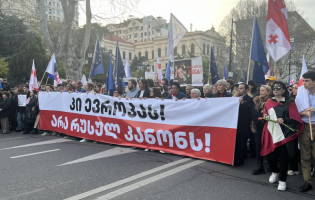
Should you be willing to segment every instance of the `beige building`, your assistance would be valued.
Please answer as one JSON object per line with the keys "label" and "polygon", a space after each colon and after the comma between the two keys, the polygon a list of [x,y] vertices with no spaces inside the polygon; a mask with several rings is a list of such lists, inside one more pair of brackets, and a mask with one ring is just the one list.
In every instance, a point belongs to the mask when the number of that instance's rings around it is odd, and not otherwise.
{"label": "beige building", "polygon": [[[209,60],[210,54],[210,49],[211,45],[214,48],[215,56],[217,63],[223,65],[227,60],[227,55],[228,49],[225,43],[225,39],[216,32],[214,28],[210,30],[204,31],[187,32],[174,50],[175,55],[175,59],[188,58],[191,56],[200,56],[207,57]],[[143,56],[147,57],[148,61],[143,64],[148,64],[154,67],[155,72],[157,68],[157,56],[158,54],[161,63],[162,71],[166,69],[168,61],[168,57],[166,56],[167,42],[167,36],[155,38],[156,39],[150,41],[133,43],[126,41],[118,36],[114,35],[112,37],[108,37],[102,41],[101,46],[107,49],[115,54],[116,45],[116,41],[119,40],[119,46],[124,64],[127,57],[130,65],[135,56],[139,57]]]}

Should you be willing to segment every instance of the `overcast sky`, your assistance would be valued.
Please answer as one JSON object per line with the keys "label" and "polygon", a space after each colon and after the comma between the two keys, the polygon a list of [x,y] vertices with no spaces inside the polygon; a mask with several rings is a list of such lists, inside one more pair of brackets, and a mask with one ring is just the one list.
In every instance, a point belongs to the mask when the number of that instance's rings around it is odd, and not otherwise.
{"label": "overcast sky", "polygon": [[[136,17],[141,18],[145,16],[153,15],[154,17],[161,16],[169,22],[170,13],[173,13],[184,25],[190,31],[190,24],[193,23],[193,30],[200,30],[204,31],[209,29],[213,26],[218,30],[221,22],[224,18],[237,3],[240,0],[189,0],[185,1],[181,0],[140,0],[136,8],[131,9],[118,20],[118,19],[114,22],[118,22],[122,19],[127,19],[127,15],[132,15]],[[315,13],[314,9],[315,0],[294,0],[299,10],[304,12],[304,17],[308,18],[308,23],[313,27],[315,27]],[[115,12],[112,10],[106,10],[109,6],[102,2],[107,2],[103,0],[93,0],[92,3],[92,14],[103,13],[112,13],[105,17],[109,17]],[[83,25],[85,20],[83,11],[81,9],[80,14],[80,25]],[[106,23],[103,19],[103,24],[109,23],[107,21]]]}

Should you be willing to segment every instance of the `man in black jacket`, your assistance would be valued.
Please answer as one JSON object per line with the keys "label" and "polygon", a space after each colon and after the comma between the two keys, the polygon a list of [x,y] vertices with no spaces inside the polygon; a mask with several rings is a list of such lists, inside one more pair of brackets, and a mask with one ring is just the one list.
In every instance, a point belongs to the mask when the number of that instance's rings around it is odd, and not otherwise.
{"label": "man in black jacket", "polygon": [[234,165],[237,166],[242,165],[246,156],[247,152],[247,139],[250,132],[250,126],[252,118],[251,117],[251,111],[253,104],[253,99],[247,95],[247,93],[249,89],[248,85],[244,83],[240,83],[238,88],[239,96],[239,100],[240,104],[239,109],[238,124],[237,129],[236,144],[235,148]]}
{"label": "man in black jacket", "polygon": [[7,78],[3,78],[2,86],[2,90],[5,91],[9,91],[10,89],[10,85],[7,81]]}

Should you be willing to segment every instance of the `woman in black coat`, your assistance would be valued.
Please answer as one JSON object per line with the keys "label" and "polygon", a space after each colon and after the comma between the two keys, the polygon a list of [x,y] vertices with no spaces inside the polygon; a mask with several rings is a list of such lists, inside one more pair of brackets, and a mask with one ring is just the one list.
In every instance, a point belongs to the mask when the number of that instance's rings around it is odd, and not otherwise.
{"label": "woman in black coat", "polygon": [[272,90],[271,92],[271,87],[267,85],[263,85],[260,89],[260,96],[255,97],[253,101],[254,101],[254,104],[251,113],[252,121],[251,125],[251,129],[254,135],[256,151],[257,167],[257,168],[251,171],[251,174],[254,175],[265,174],[265,172],[263,164],[263,158],[260,153],[261,149],[261,145],[262,133],[265,123],[264,121],[260,120],[257,119],[261,117],[262,117],[262,113],[264,109],[265,104],[270,97]]}
{"label": "woman in black coat", "polygon": [[141,79],[138,84],[139,86],[139,90],[135,97],[136,98],[149,98],[150,96],[150,90],[148,88],[148,84],[146,79]]}
{"label": "woman in black coat", "polygon": [[33,90],[30,93],[30,99],[28,103],[26,105],[26,109],[25,124],[25,128],[23,134],[27,134],[31,131],[34,126],[35,121],[36,117],[35,109],[37,104],[37,98],[35,96],[37,93],[37,91]]}
{"label": "woman in black coat", "polygon": [[11,109],[11,101],[9,100],[9,96],[10,96],[9,92],[5,91],[3,92],[2,93],[3,100],[0,104],[0,118],[2,130],[3,135],[4,134],[8,134],[9,132],[9,118]]}

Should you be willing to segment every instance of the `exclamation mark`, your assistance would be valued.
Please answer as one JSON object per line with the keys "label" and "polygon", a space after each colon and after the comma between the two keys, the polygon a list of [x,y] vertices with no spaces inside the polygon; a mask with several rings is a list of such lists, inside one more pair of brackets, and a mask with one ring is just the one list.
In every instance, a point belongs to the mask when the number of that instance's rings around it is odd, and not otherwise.
{"label": "exclamation mark", "polygon": [[164,113],[164,108],[165,106],[164,105],[160,105],[160,110],[161,120],[164,121],[165,120]]}
{"label": "exclamation mark", "polygon": [[208,153],[210,152],[210,147],[209,149],[210,145],[210,135],[211,134],[207,133],[205,135],[205,143],[206,149],[205,147],[205,152]]}

